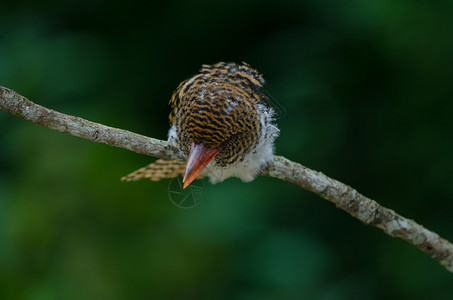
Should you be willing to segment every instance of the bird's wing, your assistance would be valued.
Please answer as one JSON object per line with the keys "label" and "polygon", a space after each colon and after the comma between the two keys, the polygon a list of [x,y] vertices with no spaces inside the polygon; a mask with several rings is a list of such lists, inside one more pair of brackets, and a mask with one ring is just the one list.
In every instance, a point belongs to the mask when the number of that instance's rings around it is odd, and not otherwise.
{"label": "bird's wing", "polygon": [[184,175],[185,170],[186,162],[171,160],[158,159],[154,162],[127,175],[121,178],[122,181],[136,181],[144,178],[148,178],[153,181],[158,181],[162,179],[169,178],[173,178],[179,175]]}

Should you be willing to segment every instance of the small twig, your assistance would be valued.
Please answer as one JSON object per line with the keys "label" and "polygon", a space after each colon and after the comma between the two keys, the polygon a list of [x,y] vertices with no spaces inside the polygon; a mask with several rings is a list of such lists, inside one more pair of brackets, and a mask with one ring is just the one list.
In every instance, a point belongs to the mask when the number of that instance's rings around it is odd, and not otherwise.
{"label": "small twig", "polygon": [[[425,228],[414,221],[403,217],[392,210],[384,207],[375,201],[363,196],[354,189],[334,179],[327,177],[323,173],[312,170],[280,156],[274,156],[274,161],[263,170],[260,175],[277,178],[294,184],[304,189],[312,192],[333,203],[338,207],[364,223],[380,228],[390,236],[402,238],[412,244],[440,262],[448,271],[453,272],[453,245],[448,241],[442,238],[437,234]],[[161,158],[174,159],[179,159],[177,150],[172,147],[165,141],[151,138],[128,131],[111,127],[85,120],[81,118],[60,113],[36,104],[11,90],[0,86],[0,109],[11,114],[58,131],[87,139],[94,142],[101,143],[130,150],[138,153]]]}

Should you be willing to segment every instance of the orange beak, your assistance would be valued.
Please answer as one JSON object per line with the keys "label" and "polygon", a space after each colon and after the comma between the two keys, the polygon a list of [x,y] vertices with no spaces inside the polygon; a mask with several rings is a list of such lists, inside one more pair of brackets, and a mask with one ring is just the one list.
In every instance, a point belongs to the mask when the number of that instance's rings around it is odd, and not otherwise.
{"label": "orange beak", "polygon": [[198,144],[192,143],[191,145],[191,149],[187,163],[183,180],[183,188],[185,189],[201,172],[212,159],[218,154],[221,149],[220,148],[210,149],[205,147],[203,143]]}

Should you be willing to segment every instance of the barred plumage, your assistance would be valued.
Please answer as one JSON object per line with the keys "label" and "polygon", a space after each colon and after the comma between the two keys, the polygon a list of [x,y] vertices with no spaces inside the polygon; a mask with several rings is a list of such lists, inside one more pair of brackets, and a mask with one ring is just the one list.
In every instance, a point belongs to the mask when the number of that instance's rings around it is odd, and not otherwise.
{"label": "barred plumage", "polygon": [[[203,65],[200,73],[181,83],[171,97],[170,104],[172,110],[169,117],[171,126],[168,141],[179,149],[182,157],[189,160],[185,173],[185,181],[189,183],[201,172],[210,178],[212,183],[218,182],[232,176],[240,178],[245,181],[252,180],[261,167],[272,158],[274,141],[280,131],[273,125],[274,111],[262,101],[266,96],[261,90],[264,84],[264,80],[258,72],[245,63],[241,65],[221,62],[214,65]],[[154,163],[135,172],[123,178],[124,180],[146,178],[157,180],[166,177],[174,177],[175,171],[169,172],[167,176],[158,170],[162,160],[158,160]],[[184,173],[184,169],[175,167],[179,172]],[[191,166],[191,157],[195,165]]]}
{"label": "barred plumage", "polygon": [[183,174],[185,169],[186,163],[180,161],[159,159],[154,162],[131,173],[121,178],[122,181],[135,181],[144,178],[148,178],[152,181],[158,181],[162,179],[169,178],[173,178]]}

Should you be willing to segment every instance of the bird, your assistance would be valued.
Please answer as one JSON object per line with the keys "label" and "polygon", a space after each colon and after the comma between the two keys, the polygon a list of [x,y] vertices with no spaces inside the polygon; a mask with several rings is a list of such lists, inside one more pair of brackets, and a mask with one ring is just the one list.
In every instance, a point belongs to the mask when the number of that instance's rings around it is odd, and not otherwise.
{"label": "bird", "polygon": [[171,108],[171,112],[169,116],[170,126],[168,133],[168,143],[178,149],[179,155],[184,161],[160,159],[123,177],[122,181],[134,181],[144,178],[156,181],[166,178],[172,178],[183,175],[183,189],[197,178],[208,177],[211,183],[219,183],[230,177],[240,178],[244,182],[250,182],[273,159],[274,149],[274,143],[280,132],[275,123],[276,119],[276,110],[266,102],[269,96],[263,89],[265,82],[262,76],[247,63],[238,64],[234,63],[219,62],[211,65],[203,64],[199,73],[181,83],[172,94],[169,104]]}

